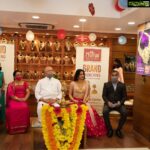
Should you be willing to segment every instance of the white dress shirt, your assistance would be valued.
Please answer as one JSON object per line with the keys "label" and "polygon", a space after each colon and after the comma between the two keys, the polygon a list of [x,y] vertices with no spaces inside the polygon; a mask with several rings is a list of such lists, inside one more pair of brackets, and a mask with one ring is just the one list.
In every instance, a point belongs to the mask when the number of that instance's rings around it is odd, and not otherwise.
{"label": "white dress shirt", "polygon": [[116,91],[117,85],[117,83],[112,83],[114,90],[115,91]]}
{"label": "white dress shirt", "polygon": [[35,96],[38,102],[39,100],[39,99],[43,98],[44,99],[56,99],[56,98],[61,100],[62,97],[61,84],[59,80],[52,77],[50,80],[48,77],[46,77],[42,79],[38,81],[38,82],[35,88]]}

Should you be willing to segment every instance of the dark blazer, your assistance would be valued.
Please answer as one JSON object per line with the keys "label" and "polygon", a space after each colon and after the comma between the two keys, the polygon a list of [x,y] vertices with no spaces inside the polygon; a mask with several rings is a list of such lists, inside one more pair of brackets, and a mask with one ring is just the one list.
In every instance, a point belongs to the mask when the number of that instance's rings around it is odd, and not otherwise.
{"label": "dark blazer", "polygon": [[116,102],[120,101],[123,106],[125,99],[126,101],[127,96],[126,87],[124,83],[120,82],[117,83],[117,86],[115,91],[113,85],[111,81],[110,81],[106,83],[104,83],[103,92],[102,96],[105,103],[106,105],[108,102],[109,101],[113,103],[117,103]]}

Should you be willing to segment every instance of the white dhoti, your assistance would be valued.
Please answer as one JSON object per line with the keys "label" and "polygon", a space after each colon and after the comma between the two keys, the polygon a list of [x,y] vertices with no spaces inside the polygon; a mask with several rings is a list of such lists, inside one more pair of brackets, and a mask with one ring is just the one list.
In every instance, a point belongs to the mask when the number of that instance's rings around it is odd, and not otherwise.
{"label": "white dhoti", "polygon": [[[50,105],[44,102],[40,101],[39,103],[38,101],[37,110],[38,120],[41,124],[41,121],[42,117],[41,119],[42,107],[45,105]],[[61,106],[57,103],[56,103],[51,104],[55,107],[59,107]]]}

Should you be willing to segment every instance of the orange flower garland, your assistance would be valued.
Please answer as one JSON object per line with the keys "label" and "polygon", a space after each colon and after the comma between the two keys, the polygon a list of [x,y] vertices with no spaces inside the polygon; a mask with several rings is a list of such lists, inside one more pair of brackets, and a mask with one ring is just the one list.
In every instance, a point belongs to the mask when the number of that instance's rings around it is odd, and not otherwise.
{"label": "orange flower garland", "polygon": [[48,106],[46,105],[42,107],[42,130],[46,146],[48,150],[78,150],[82,136],[82,135],[84,128],[86,116],[87,106],[85,105],[81,105],[79,106],[75,104],[74,104],[67,108],[55,108],[51,106]]}

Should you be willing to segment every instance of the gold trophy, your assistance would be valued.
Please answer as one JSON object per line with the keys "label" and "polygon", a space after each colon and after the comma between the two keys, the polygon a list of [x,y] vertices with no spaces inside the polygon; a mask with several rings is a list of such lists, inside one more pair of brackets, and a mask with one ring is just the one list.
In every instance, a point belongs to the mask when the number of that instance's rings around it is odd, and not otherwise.
{"label": "gold trophy", "polygon": [[76,42],[73,44],[75,48],[79,46],[81,46],[79,42]]}
{"label": "gold trophy", "polygon": [[22,62],[22,54],[20,52],[17,56],[17,62],[20,63]]}
{"label": "gold trophy", "polygon": [[33,41],[31,43],[31,51],[35,51],[36,50],[36,46],[35,43],[37,42]]}
{"label": "gold trophy", "polygon": [[36,60],[35,54],[33,54],[32,59],[32,60],[35,65],[35,58]]}
{"label": "gold trophy", "polygon": [[47,61],[49,65],[53,64],[54,57],[49,55],[47,58]]}
{"label": "gold trophy", "polygon": [[73,80],[74,78],[74,74],[73,70],[70,74],[70,80]]}
{"label": "gold trophy", "polygon": [[60,64],[61,62],[61,57],[59,56],[57,56],[53,59],[55,59],[56,64]]}
{"label": "gold trophy", "polygon": [[27,55],[26,53],[25,58],[25,63],[28,63],[26,64],[30,63],[31,59],[31,58],[28,53]]}
{"label": "gold trophy", "polygon": [[46,51],[51,51],[52,42],[48,41],[45,43],[45,47]]}
{"label": "gold trophy", "polygon": [[40,51],[44,51],[45,43],[42,41],[40,41],[39,45],[39,49]]}
{"label": "gold trophy", "polygon": [[23,78],[26,79],[30,79],[30,76],[29,71],[25,71],[24,74]]}
{"label": "gold trophy", "polygon": [[92,42],[91,41],[90,46],[93,47],[97,46],[96,43]]}
{"label": "gold trophy", "polygon": [[56,41],[54,44],[55,50],[58,51],[60,50],[60,46],[61,46],[59,41]]}
{"label": "gold trophy", "polygon": [[67,80],[69,79],[69,74],[66,70],[64,73],[64,79]]}
{"label": "gold trophy", "polygon": [[74,56],[71,57],[72,63],[73,64],[75,65],[76,63],[76,57]]}
{"label": "gold trophy", "polygon": [[71,51],[72,45],[71,41],[68,39],[67,39],[65,43],[65,44],[67,51]]}
{"label": "gold trophy", "polygon": [[70,64],[70,58],[67,56],[65,56],[64,59],[64,64],[66,65]]}
{"label": "gold trophy", "polygon": [[19,43],[20,50],[25,50],[26,46],[26,42],[23,40],[22,39]]}

